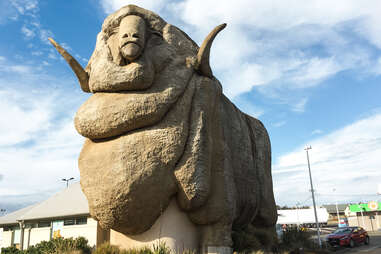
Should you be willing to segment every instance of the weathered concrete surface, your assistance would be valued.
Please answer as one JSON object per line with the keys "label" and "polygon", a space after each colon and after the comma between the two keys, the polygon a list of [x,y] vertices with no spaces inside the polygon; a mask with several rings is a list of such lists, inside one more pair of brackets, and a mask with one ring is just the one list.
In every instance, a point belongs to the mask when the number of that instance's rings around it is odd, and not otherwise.
{"label": "weathered concrete surface", "polygon": [[124,249],[133,248],[151,247],[155,245],[158,246],[160,243],[165,242],[167,247],[171,249],[173,253],[183,253],[186,251],[192,251],[197,252],[199,248],[199,234],[197,226],[189,220],[186,213],[180,210],[175,199],[172,199],[166,210],[164,210],[162,215],[158,218],[150,229],[141,234],[133,235],[129,235],[123,234],[114,230],[111,230],[110,235],[110,243],[118,246]]}
{"label": "weathered concrete surface", "polygon": [[265,128],[260,121],[241,112],[223,95],[220,83],[213,75],[208,63],[211,41],[225,25],[219,26],[208,36],[201,49],[182,31],[167,23],[154,13],[130,4],[107,17],[98,36],[95,50],[85,71],[69,61],[80,81],[82,89],[94,93],[79,109],[75,118],[75,126],[79,133],[87,138],[79,158],[82,188],[88,199],[91,215],[96,218],[103,227],[115,230],[129,237],[148,231],[169,204],[172,197],[176,198],[178,206],[184,211],[200,233],[200,245],[202,250],[214,250],[218,252],[229,252],[232,245],[231,232],[251,224],[270,233],[275,233],[274,226],[277,217],[272,186],[270,141]]}

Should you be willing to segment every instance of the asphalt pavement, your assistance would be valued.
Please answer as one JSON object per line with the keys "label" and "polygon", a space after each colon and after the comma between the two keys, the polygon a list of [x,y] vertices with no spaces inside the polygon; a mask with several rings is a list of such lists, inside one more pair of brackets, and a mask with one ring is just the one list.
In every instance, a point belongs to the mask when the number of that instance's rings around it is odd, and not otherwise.
{"label": "asphalt pavement", "polygon": [[[341,253],[360,254],[381,254],[381,232],[368,232],[369,234],[370,240],[370,244],[368,245],[360,244],[354,247],[355,248],[343,247],[337,248],[334,253],[343,254]],[[322,234],[322,239],[325,239],[328,234]]]}

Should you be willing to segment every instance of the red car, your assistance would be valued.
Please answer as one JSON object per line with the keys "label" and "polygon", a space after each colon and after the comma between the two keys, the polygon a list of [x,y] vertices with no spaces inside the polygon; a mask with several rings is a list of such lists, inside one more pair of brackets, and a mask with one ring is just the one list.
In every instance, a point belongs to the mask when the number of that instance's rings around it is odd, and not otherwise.
{"label": "red car", "polygon": [[360,243],[369,244],[369,238],[368,234],[363,228],[359,227],[343,227],[345,228],[340,228],[328,235],[327,240],[330,245],[334,247],[343,246],[347,246],[351,247],[351,248]]}

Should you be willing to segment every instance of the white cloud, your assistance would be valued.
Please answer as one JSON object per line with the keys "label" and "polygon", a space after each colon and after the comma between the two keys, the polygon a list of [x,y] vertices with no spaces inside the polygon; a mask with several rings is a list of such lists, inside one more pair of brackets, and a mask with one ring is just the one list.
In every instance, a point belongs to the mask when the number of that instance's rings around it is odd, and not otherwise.
{"label": "white cloud", "polygon": [[[132,1],[102,0],[102,6],[107,14],[130,2],[160,13],[164,13],[181,21],[181,27],[186,27],[191,36],[200,44],[209,31],[216,25],[226,22],[228,26],[216,39],[211,52],[211,62],[216,76],[223,80],[222,84],[227,95],[232,98],[249,91],[256,86],[281,86],[287,89],[303,89],[318,85],[333,76],[342,71],[354,69],[367,73],[375,64],[369,52],[371,45],[381,48],[381,15],[381,3],[370,0],[359,1],[355,0],[338,0],[334,2],[327,0],[302,1],[298,0],[285,1],[247,0],[228,1],[212,0],[208,1],[200,0],[186,0],[169,3],[168,1]],[[352,41],[354,37],[360,37],[369,44]],[[261,89],[265,93],[269,90]]]}
{"label": "white cloud", "polygon": [[288,1],[278,0],[273,1],[259,0],[254,1],[248,0],[226,1],[220,1],[187,0],[179,2],[177,9],[181,14],[182,19],[188,23],[198,26],[202,25],[212,25],[216,23],[225,22],[232,24],[249,25],[268,30],[286,30],[298,26],[306,24],[317,24],[327,26],[333,26],[343,22],[358,19],[362,19],[361,28],[368,28],[360,31],[369,39],[375,37],[375,41],[381,42],[381,38],[376,36],[376,31],[381,31],[378,25],[380,19],[379,12],[381,9],[381,3],[370,0],[365,0],[360,2],[355,0],[337,0],[334,2],[327,0],[316,0],[308,1],[292,0]]}
{"label": "white cloud", "polygon": [[31,94],[27,91],[3,90],[0,94],[2,120],[0,124],[0,166],[4,180],[0,188],[0,196],[5,195],[24,195],[34,193],[43,192],[48,190],[60,188],[60,180],[62,177],[73,176],[79,179],[79,174],[77,166],[77,159],[83,140],[75,130],[73,124],[73,108],[66,108],[67,112],[62,113],[63,109],[68,105],[63,102],[68,99],[62,94],[55,93],[51,91],[41,94]]}
{"label": "white cloud", "polygon": [[10,0],[11,4],[16,8],[19,13],[23,15],[27,13],[28,11],[31,12],[36,11],[37,8],[38,10],[38,1],[36,0]]}
{"label": "white cloud", "polygon": [[8,60],[4,57],[0,56],[0,73],[13,73],[17,75],[18,74],[30,74],[31,72],[31,68],[29,65],[21,64],[15,64],[11,62],[5,61]]}
{"label": "white cloud", "polygon": [[166,0],[143,0],[145,1],[137,0],[131,0],[127,1],[123,0],[101,0],[101,4],[106,14],[107,13],[111,13],[124,6],[130,4],[134,4],[147,9],[158,12],[159,11],[170,1]]}
{"label": "white cloud", "polygon": [[381,57],[379,57],[376,61],[373,67],[373,68],[370,69],[370,72],[375,74],[376,75],[381,75]]}
{"label": "white cloud", "polygon": [[323,131],[319,129],[314,129],[316,130],[313,130],[311,134],[314,135],[322,134],[323,132]]}
{"label": "white cloud", "polygon": [[338,61],[337,61],[332,57],[323,59],[321,58],[314,57],[300,63],[300,65],[296,68],[296,72],[291,76],[291,80],[295,83],[297,87],[304,87],[313,86],[318,83],[322,81],[335,74],[343,69],[340,65]]}
{"label": "white cloud", "polygon": [[232,71],[227,71],[223,76],[226,83],[224,86],[224,93],[230,97],[234,97],[240,94],[251,91],[251,87],[265,84],[269,82],[274,79],[275,79],[274,74],[271,70],[264,67],[260,65],[254,64],[243,63],[240,67],[240,73],[236,73],[237,69],[233,69]]}
{"label": "white cloud", "polygon": [[[0,113],[2,117],[0,121],[0,166],[2,178],[0,189],[0,205],[9,207],[9,209],[17,208],[28,203],[37,201],[46,196],[46,192],[51,194],[65,186],[61,179],[65,177],[74,177],[79,180],[79,172],[77,166],[77,159],[84,139],[76,131],[73,124],[73,118],[75,111],[85,100],[87,96],[83,93],[79,92],[79,88],[74,89],[74,84],[71,92],[66,92],[65,86],[73,84],[73,80],[62,77],[58,79],[46,73],[36,65],[22,65],[29,72],[19,76],[18,68],[9,68],[5,71],[1,67],[0,90]],[[13,67],[18,65],[10,62],[6,65]],[[43,87],[41,90],[41,82]]]}
{"label": "white cloud", "polygon": [[297,103],[292,105],[292,111],[301,113],[305,111],[305,107],[308,100],[307,98],[304,98],[302,99],[298,102]]}
{"label": "white cloud", "polygon": [[6,90],[4,91],[0,91],[0,112],[3,117],[1,121],[0,130],[0,146],[11,146],[30,139],[32,135],[39,131],[43,131],[49,128],[50,109],[49,104],[52,104],[51,98],[47,97],[40,101],[33,101],[26,96],[18,96],[17,91],[11,90]]}
{"label": "white cloud", "polygon": [[48,54],[48,58],[53,59],[57,59],[57,53],[56,52],[52,52],[52,51]]}
{"label": "white cloud", "polygon": [[278,121],[280,122],[273,123],[272,126],[276,127],[280,127],[286,124],[288,122],[284,121]]}
{"label": "white cloud", "polygon": [[31,54],[34,56],[39,56],[43,55],[43,52],[41,51],[33,51]]}
{"label": "white cloud", "polygon": [[35,32],[32,30],[28,28],[24,25],[21,30],[21,31],[27,39],[30,39],[34,37],[35,36]]}
{"label": "white cloud", "polygon": [[[329,202],[332,189],[336,187],[336,194],[340,196],[343,202],[348,201],[357,202],[361,200],[365,201],[374,198],[381,175],[380,167],[381,163],[381,131],[381,114],[379,113],[358,121],[343,128],[307,143],[313,147],[309,151],[314,187],[320,195],[318,197],[319,203]],[[294,151],[280,157],[273,167],[273,175],[274,189],[277,202],[281,204],[294,204],[309,195],[309,183],[306,153],[302,146]]]}
{"label": "white cloud", "polygon": [[45,29],[41,29],[39,30],[40,34],[40,40],[44,43],[50,45],[50,42],[48,40],[49,37],[54,37],[53,33],[49,30]]}

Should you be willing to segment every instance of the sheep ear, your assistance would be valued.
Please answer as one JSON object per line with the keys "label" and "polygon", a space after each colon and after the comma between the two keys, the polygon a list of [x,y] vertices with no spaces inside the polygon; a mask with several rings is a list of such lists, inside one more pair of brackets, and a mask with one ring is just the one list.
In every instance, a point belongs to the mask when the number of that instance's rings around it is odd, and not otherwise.
{"label": "sheep ear", "polygon": [[197,63],[195,69],[202,75],[207,77],[212,78],[213,76],[212,70],[211,70],[209,61],[211,45],[212,45],[214,39],[218,33],[226,27],[226,23],[224,23],[214,28],[205,39],[202,44],[198,52],[197,57]]}
{"label": "sheep ear", "polygon": [[88,74],[77,61],[74,57],[73,57],[63,48],[56,42],[51,38],[48,38],[50,42],[56,49],[66,61],[69,65],[77,77],[80,84],[81,88],[84,92],[90,92],[88,81],[89,81],[89,77]]}

